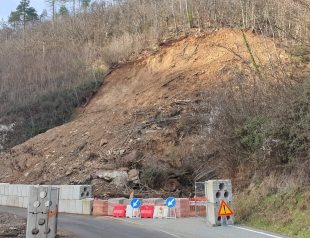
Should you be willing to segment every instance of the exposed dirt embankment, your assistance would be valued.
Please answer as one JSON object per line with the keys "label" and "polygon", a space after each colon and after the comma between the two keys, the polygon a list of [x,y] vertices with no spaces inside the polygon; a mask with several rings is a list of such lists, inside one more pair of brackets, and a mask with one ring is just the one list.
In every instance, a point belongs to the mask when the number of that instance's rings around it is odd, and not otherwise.
{"label": "exposed dirt embankment", "polygon": [[[192,36],[162,45],[157,52],[141,60],[126,63],[114,69],[104,80],[103,84],[95,96],[85,108],[81,108],[72,122],[50,130],[33,138],[26,142],[13,148],[10,153],[1,156],[0,170],[4,171],[0,175],[0,182],[25,183],[43,183],[47,184],[84,183],[88,182],[91,176],[99,170],[128,170],[154,164],[172,168],[180,166],[178,159],[174,157],[174,147],[187,137],[193,132],[189,125],[180,124],[178,118],[187,117],[193,114],[201,101],[207,102],[208,92],[216,90],[219,83],[228,79],[237,69],[245,74],[250,74],[251,59],[240,30],[225,29],[215,32],[207,33],[198,37]],[[263,62],[268,61],[268,52],[276,57],[283,59],[285,54],[281,51],[275,52],[274,43],[261,37],[248,32],[246,37],[255,56]],[[176,182],[167,186],[167,190],[178,190],[180,185]]]}

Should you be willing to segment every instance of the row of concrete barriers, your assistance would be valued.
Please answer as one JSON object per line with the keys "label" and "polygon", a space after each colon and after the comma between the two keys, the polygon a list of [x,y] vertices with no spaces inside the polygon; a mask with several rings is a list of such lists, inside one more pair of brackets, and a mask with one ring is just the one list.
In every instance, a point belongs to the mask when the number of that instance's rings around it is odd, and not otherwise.
{"label": "row of concrete barriers", "polygon": [[[92,214],[93,199],[92,196],[92,185],[40,185],[43,186],[51,186],[59,189],[59,206],[58,211],[61,212],[77,214],[84,214],[88,215]],[[29,187],[34,185],[11,184],[7,183],[0,183],[0,205],[17,207],[28,208],[29,196]]]}
{"label": "row of concrete barriers", "polygon": [[[98,216],[113,216],[113,210],[115,205],[119,204],[123,204],[127,205],[126,210],[130,211],[130,207],[131,199],[121,198],[113,198],[106,200],[100,200],[91,198],[92,194],[92,190],[91,185],[52,185],[52,187],[59,188],[59,212],[90,215],[92,214]],[[0,183],[0,205],[28,208],[29,196],[29,187],[34,185],[11,184],[7,183]],[[191,208],[192,203],[189,198],[176,198],[175,216],[178,218],[194,216],[194,212]],[[140,199],[142,205],[147,204],[162,207],[166,214],[165,201],[163,198],[147,198],[145,199]],[[202,207],[204,211],[205,213],[205,207]],[[51,186],[49,185],[40,185],[43,186]]]}

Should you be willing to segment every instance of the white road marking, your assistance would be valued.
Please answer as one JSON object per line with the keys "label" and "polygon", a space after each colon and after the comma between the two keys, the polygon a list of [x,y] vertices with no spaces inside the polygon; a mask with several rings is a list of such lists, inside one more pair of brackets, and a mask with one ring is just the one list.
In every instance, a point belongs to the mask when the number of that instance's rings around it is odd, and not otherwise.
{"label": "white road marking", "polygon": [[275,238],[284,238],[279,236],[269,234],[267,233],[262,232],[249,229],[241,227],[235,226],[230,225],[230,226],[235,228],[244,230],[249,231],[255,233],[261,234],[267,236]]}
{"label": "white road marking", "polygon": [[159,229],[156,229],[162,232],[177,238],[182,238],[178,236],[163,230]]}
{"label": "white road marking", "polygon": [[[174,237],[179,238],[183,238],[179,236],[178,236],[163,230],[151,227],[148,227],[154,230],[158,230],[159,231],[167,234]],[[134,224],[139,225],[144,227],[144,224],[141,224],[130,220],[124,219],[121,220],[122,221],[123,221]],[[119,220],[121,219],[119,219],[112,217],[111,218],[118,220]]]}

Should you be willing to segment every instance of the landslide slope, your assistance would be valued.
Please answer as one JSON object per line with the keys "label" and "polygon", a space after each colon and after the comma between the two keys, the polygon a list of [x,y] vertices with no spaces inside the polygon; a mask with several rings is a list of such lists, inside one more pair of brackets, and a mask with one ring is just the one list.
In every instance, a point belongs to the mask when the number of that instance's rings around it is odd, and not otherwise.
{"label": "landslide slope", "polygon": [[[47,131],[13,148],[10,153],[1,156],[0,170],[4,171],[0,175],[0,182],[45,184],[88,183],[90,176],[99,170],[114,170],[135,164],[140,170],[143,166],[154,165],[174,169],[181,165],[174,153],[174,149],[180,145],[180,141],[190,137],[192,133],[197,133],[197,127],[191,128],[192,121],[188,120],[185,124],[180,124],[180,118],[189,117],[195,113],[201,101],[208,102],[208,92],[216,91],[219,83],[229,79],[235,71],[243,72],[246,76],[251,74],[249,67],[252,63],[248,49],[245,44],[241,31],[232,29],[224,29],[203,34],[199,36],[191,36],[163,44],[156,52],[144,58],[119,65],[108,75],[104,79],[102,85],[87,107],[79,109],[74,120],[69,123]],[[255,57],[263,63],[276,53],[274,43],[250,32],[244,33]],[[277,56],[285,60],[283,51],[277,48]],[[204,126],[200,125],[202,131]]]}

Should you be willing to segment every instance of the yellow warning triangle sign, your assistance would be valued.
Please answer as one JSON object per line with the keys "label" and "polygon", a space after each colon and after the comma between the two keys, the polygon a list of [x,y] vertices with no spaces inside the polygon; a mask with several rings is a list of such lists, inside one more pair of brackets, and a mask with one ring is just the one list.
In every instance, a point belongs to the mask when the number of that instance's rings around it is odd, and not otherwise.
{"label": "yellow warning triangle sign", "polygon": [[221,200],[221,202],[220,207],[218,212],[218,216],[229,216],[234,215],[234,212],[232,210],[224,200]]}

